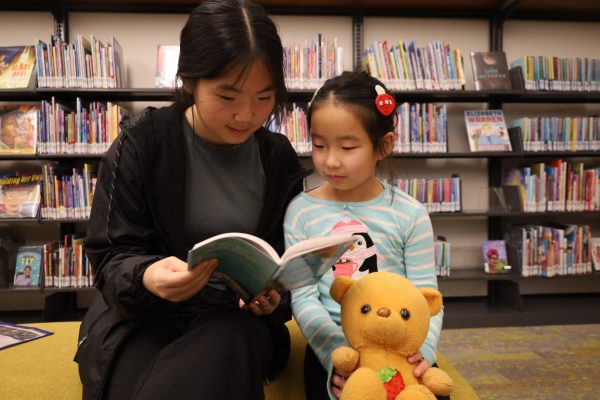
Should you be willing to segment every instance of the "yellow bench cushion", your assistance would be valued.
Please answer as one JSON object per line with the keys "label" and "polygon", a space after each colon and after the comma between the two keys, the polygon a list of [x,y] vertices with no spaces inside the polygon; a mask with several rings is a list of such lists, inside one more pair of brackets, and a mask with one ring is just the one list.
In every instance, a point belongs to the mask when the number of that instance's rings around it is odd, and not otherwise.
{"label": "yellow bench cushion", "polygon": [[[0,398],[5,399],[34,400],[81,399],[82,387],[77,370],[77,365],[73,361],[80,322],[58,322],[54,323],[39,323],[25,324],[53,332],[53,335],[9,348],[0,351]],[[292,339],[292,353],[287,367],[275,381],[265,387],[265,399],[270,400],[301,400],[305,399],[303,380],[303,360],[306,343],[296,323],[291,321],[288,325]],[[439,354],[438,363],[455,381],[455,389],[451,397],[454,400],[479,400],[476,394],[468,382]]]}

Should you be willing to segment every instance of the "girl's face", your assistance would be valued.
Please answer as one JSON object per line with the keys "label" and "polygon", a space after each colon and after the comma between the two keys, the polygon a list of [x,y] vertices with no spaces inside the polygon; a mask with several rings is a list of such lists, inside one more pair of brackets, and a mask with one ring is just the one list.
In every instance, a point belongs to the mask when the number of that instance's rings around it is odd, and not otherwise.
{"label": "girl's face", "polygon": [[[329,185],[328,192],[333,196],[332,200],[353,201],[365,201],[371,199],[381,192],[381,186],[375,176],[377,162],[385,157],[387,151],[382,152],[375,149],[366,131],[358,118],[345,108],[327,101],[314,110],[312,115],[310,128],[312,137],[312,157],[316,170]],[[388,149],[387,141],[393,143],[393,133],[388,133],[384,138],[382,143],[383,149]]]}
{"label": "girl's face", "polygon": [[199,136],[213,143],[221,145],[236,145],[245,142],[258,128],[262,126],[270,115],[275,105],[275,91],[273,81],[264,63],[259,60],[254,63],[245,74],[241,75],[242,67],[233,68],[226,74],[218,78],[199,80],[196,85],[193,92],[195,104],[192,108],[194,116],[188,115],[188,120]]}

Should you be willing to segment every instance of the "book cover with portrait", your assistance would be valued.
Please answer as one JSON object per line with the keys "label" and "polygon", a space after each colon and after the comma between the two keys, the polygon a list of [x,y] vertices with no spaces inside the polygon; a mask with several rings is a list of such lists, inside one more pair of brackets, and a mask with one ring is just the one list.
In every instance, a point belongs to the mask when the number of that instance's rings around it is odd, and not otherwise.
{"label": "book cover with portrait", "polygon": [[15,275],[13,283],[13,287],[40,287],[42,274],[43,256],[44,245],[40,245],[38,246],[19,246],[17,249],[15,265]]}
{"label": "book cover with portrait", "polygon": [[508,265],[506,246],[504,240],[485,240],[483,244],[484,270],[486,274],[496,274],[509,273],[512,269],[510,265]]}
{"label": "book cover with portrait", "polygon": [[41,199],[41,181],[42,177],[40,173],[26,173],[14,172],[0,175],[0,218],[37,218]]}
{"label": "book cover with portrait", "polygon": [[40,121],[40,104],[8,104],[6,105],[0,105],[0,155],[5,154],[36,154],[38,133]]}

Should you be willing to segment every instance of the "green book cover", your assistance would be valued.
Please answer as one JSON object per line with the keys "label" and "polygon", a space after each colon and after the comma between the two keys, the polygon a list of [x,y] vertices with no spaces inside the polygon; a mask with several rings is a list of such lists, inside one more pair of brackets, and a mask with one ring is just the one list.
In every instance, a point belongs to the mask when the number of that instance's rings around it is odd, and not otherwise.
{"label": "green book cover", "polygon": [[282,257],[265,241],[255,236],[236,232],[218,235],[197,244],[188,253],[188,268],[192,269],[203,260],[214,258],[218,259],[218,265],[213,275],[237,292],[244,301],[251,300],[264,290],[273,288],[279,291],[285,291],[304,286],[315,284],[337,260],[356,240],[350,235],[336,235],[325,237],[313,238],[297,243],[286,250]]}

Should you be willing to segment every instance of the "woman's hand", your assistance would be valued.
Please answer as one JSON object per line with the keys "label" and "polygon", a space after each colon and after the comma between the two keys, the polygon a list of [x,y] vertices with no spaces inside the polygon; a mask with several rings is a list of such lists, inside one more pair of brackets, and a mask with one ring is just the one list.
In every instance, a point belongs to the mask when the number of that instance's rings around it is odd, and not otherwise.
{"label": "woman's hand", "polygon": [[416,364],[415,369],[414,367],[413,373],[416,378],[420,378],[427,370],[431,365],[423,356],[421,352],[418,352],[408,357],[408,362],[412,364]]}
{"label": "woman's hand", "polygon": [[189,299],[205,286],[218,263],[216,259],[205,260],[201,262],[192,270],[188,270],[187,263],[175,257],[169,257],[151,264],[145,271],[143,275],[143,284],[146,289],[157,296],[170,301],[177,302]]}
{"label": "woman's hand", "polygon": [[334,368],[332,375],[331,382],[332,382],[331,387],[332,393],[339,399],[344,385],[346,381],[352,373],[344,373]]}
{"label": "woman's hand", "polygon": [[240,300],[240,307],[245,308],[251,311],[254,315],[259,316],[271,314],[279,304],[281,298],[278,292],[273,289],[271,289],[265,293],[262,292],[254,299],[248,304],[246,304]]}

